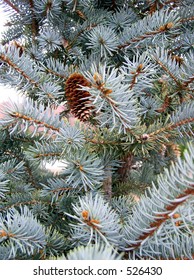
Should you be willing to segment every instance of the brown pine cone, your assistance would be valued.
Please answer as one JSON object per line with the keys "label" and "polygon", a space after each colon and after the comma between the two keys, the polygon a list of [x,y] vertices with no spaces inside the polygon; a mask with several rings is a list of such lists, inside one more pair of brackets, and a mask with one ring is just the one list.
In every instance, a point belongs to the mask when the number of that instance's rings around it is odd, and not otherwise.
{"label": "brown pine cone", "polygon": [[90,83],[82,74],[78,73],[72,73],[68,78],[65,85],[66,97],[69,107],[73,115],[82,121],[87,121],[91,114],[91,108],[93,108],[87,105],[91,103],[89,99],[90,95],[91,94],[87,91],[81,89],[81,86],[85,86],[89,87]]}

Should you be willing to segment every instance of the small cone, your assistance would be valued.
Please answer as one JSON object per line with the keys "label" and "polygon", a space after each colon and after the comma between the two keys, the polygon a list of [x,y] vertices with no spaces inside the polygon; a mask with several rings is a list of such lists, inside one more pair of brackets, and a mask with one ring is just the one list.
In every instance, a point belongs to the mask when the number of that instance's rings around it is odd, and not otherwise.
{"label": "small cone", "polygon": [[78,118],[79,120],[83,121],[87,121],[91,114],[91,107],[87,106],[91,103],[89,99],[90,95],[89,91],[81,90],[81,86],[85,86],[89,87],[90,85],[89,81],[81,74],[79,73],[72,73],[68,78],[66,82],[66,89],[65,87],[66,92],[66,96],[69,107],[74,116]]}

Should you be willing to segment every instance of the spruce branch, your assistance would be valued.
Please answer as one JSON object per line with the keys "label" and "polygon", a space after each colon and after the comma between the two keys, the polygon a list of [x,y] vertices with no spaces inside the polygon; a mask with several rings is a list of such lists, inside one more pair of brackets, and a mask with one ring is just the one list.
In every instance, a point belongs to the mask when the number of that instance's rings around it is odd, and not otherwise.
{"label": "spruce branch", "polygon": [[34,168],[38,168],[44,162],[48,162],[54,163],[56,160],[61,159],[62,151],[63,151],[61,146],[59,145],[55,145],[53,142],[49,141],[48,143],[44,141],[41,142],[35,141],[33,146],[29,146],[25,153],[26,158],[28,159],[30,163]]}
{"label": "spruce branch", "polygon": [[78,224],[72,224],[72,237],[74,240],[78,240],[79,243],[84,245],[91,244],[96,241],[97,242],[101,240],[104,243],[108,245],[113,244],[117,246],[121,243],[121,239],[122,237],[120,231],[120,227],[118,222],[119,218],[118,214],[114,211],[102,197],[97,194],[94,198],[91,193],[82,198],[79,198],[79,203],[73,205],[73,209],[75,214],[73,215],[66,213],[66,215],[76,220]]}
{"label": "spruce branch", "polygon": [[29,181],[34,187],[38,189],[38,187],[37,182],[33,173],[34,173],[34,172],[29,162],[30,161],[25,160],[24,166],[26,169],[26,171],[29,176]]}
{"label": "spruce branch", "polygon": [[40,103],[39,105],[31,100],[27,98],[22,102],[17,104],[11,103],[3,106],[3,118],[0,122],[3,128],[9,126],[10,134],[14,134],[17,129],[17,132],[30,134],[32,138],[33,137],[38,134],[40,134],[42,138],[46,137],[47,139],[58,132],[59,132],[61,125],[63,126],[63,121],[59,120],[59,115],[54,114],[53,110],[49,106],[45,109],[44,105]]}
{"label": "spruce branch", "polygon": [[15,12],[20,13],[20,10],[17,8],[19,7],[17,7],[12,3],[10,2],[12,1],[7,0],[3,0],[3,2],[12,8]]}
{"label": "spruce branch", "polygon": [[194,81],[194,70],[193,66],[192,61],[194,57],[194,55],[192,51],[191,51],[187,53],[184,58],[185,63],[182,66],[180,70],[181,70],[181,74],[180,74],[183,78],[183,83],[186,90],[191,90],[193,93],[194,89],[193,88],[189,88],[188,86],[192,86],[192,82]]}
{"label": "spruce branch", "polygon": [[168,5],[169,5],[169,9],[172,9],[178,6],[179,2],[179,0],[173,0],[163,1],[159,1],[155,0],[155,1],[150,2],[150,12],[151,14],[155,12],[159,9],[159,10]]}
{"label": "spruce branch", "polygon": [[58,200],[63,196],[67,194],[71,191],[71,193],[74,189],[68,184],[66,182],[64,178],[52,178],[47,180],[47,183],[43,184],[43,183],[41,184],[43,188],[42,188],[41,192],[41,196],[43,197],[46,196],[51,195],[51,202],[52,204]]}
{"label": "spruce branch", "polygon": [[151,141],[153,141],[160,137],[160,135],[165,134],[165,137],[172,137],[172,134],[169,133],[169,131],[174,130],[177,128],[181,128],[181,126],[185,126],[186,125],[194,122],[194,118],[189,118],[185,120],[183,120],[174,124],[170,124],[157,130],[152,132],[153,133],[147,134],[146,138],[150,140]]}
{"label": "spruce branch", "polygon": [[46,61],[46,65],[41,62],[38,61],[36,62],[40,64],[40,67],[42,67],[46,74],[52,74],[54,76],[64,80],[68,74],[68,70],[64,62],[59,61],[61,60],[56,60],[51,57],[52,58],[47,59]]}
{"label": "spruce branch", "polygon": [[11,182],[5,178],[5,174],[0,170],[0,199],[3,198],[5,198],[5,194],[9,191],[8,183]]}
{"label": "spruce branch", "polygon": [[53,230],[53,228],[51,227],[46,230],[46,245],[43,251],[43,253],[45,257],[45,259],[49,257],[58,257],[58,256],[63,254],[65,249],[67,249],[69,246],[67,239],[65,238],[63,234],[59,233],[57,230]]}
{"label": "spruce branch", "polygon": [[22,69],[15,64],[5,55],[1,54],[0,57],[1,60],[6,63],[20,74],[28,81],[36,87],[38,87],[38,85],[35,80],[31,79]]}
{"label": "spruce branch", "polygon": [[186,135],[187,135],[188,137],[190,132],[193,136],[193,131],[194,113],[194,108],[193,110],[194,102],[193,101],[186,103],[182,103],[180,107],[172,114],[171,119],[172,124],[171,129],[176,129],[176,127],[181,135],[181,131]]}
{"label": "spruce branch", "polygon": [[[131,244],[128,248],[132,248],[132,249],[140,247],[144,240],[153,235],[161,226],[164,223],[169,219],[170,219],[170,215],[169,214],[159,213],[155,219],[149,226],[149,230],[147,229],[146,228],[146,232],[142,234],[142,235],[138,237],[140,241],[138,241],[135,243]],[[165,210],[167,210],[167,212],[174,212],[175,209],[181,205],[187,200],[190,195],[194,195],[194,191],[193,189],[194,185],[191,185],[191,188],[186,189],[183,193],[175,198],[175,201],[170,203],[170,205],[166,206]]]}
{"label": "spruce branch", "polygon": [[[0,60],[7,65],[8,69],[6,72],[11,70],[12,75],[12,79],[8,79],[8,83],[11,83],[13,86],[21,88],[22,83],[23,85],[25,80],[25,87],[22,89],[30,89],[28,88],[32,86],[35,88],[41,88],[40,85],[40,75],[38,67],[34,63],[29,57],[29,56],[24,53],[23,52],[21,56],[20,54],[20,48],[14,45],[7,46],[1,47],[0,48]],[[5,74],[6,73],[2,72],[2,81],[4,77],[5,79]]]}
{"label": "spruce branch", "polygon": [[87,31],[89,31],[98,26],[96,25],[98,24],[93,24],[89,23],[86,27],[85,24],[81,30],[79,30],[79,31],[69,43],[68,41],[68,45],[66,49],[69,51],[69,50],[73,48],[73,47],[76,43],[79,38],[80,37]]}
{"label": "spruce branch", "polygon": [[19,119],[32,123],[32,122],[39,125],[43,126],[47,128],[55,131],[59,131],[59,129],[54,127],[54,126],[48,124],[37,119],[34,119],[25,115],[21,114],[17,112],[14,112],[10,114],[10,116],[16,119]]}
{"label": "spruce branch", "polygon": [[104,168],[103,164],[101,160],[97,155],[90,153],[84,148],[85,149],[75,151],[75,152],[66,156],[67,167],[63,170],[62,175],[65,175],[67,184],[69,184],[74,188],[78,190],[83,189],[87,192],[89,190],[98,189],[102,184],[102,183],[104,176]]}
{"label": "spruce branch", "polygon": [[[20,208],[21,207],[30,207],[34,205],[34,204],[38,204],[39,202],[33,199],[30,199],[28,196],[28,199],[24,200],[23,198],[22,201],[20,199],[19,201],[14,203],[14,202],[10,200],[8,204],[3,206],[0,208],[0,212],[2,212],[2,213],[6,211],[8,211],[13,208],[16,209]],[[18,198],[17,199],[18,201]]]}
{"label": "spruce branch", "polygon": [[93,64],[90,71],[84,72],[85,76],[90,81],[91,87],[82,87],[82,90],[88,91],[91,95],[89,99],[94,107],[95,117],[100,124],[101,127],[110,127],[112,131],[114,128],[118,128],[119,133],[120,132],[127,129],[131,129],[135,124],[138,120],[137,108],[135,108],[135,97],[133,93],[128,89],[128,85],[124,83],[124,75],[118,75],[118,70],[114,69],[116,68],[107,67],[106,64],[97,66]]}
{"label": "spruce branch", "polygon": [[19,154],[18,155],[15,151],[14,156],[17,160],[19,163],[23,163],[24,173],[23,171],[24,175],[25,178],[26,173],[27,173],[29,177],[29,183],[34,187],[37,189],[39,188],[39,187],[36,177],[34,173],[37,171],[35,170],[34,170],[32,166],[26,157],[22,154],[23,155]]}
{"label": "spruce branch", "polygon": [[89,32],[85,35],[86,39],[87,39],[86,46],[90,49],[96,53],[100,53],[101,57],[103,56],[107,57],[108,55],[112,55],[113,52],[115,52],[118,44],[117,41],[117,37],[113,29],[109,27],[102,26],[98,26],[94,28]]}
{"label": "spruce branch", "polygon": [[145,43],[148,39],[152,39],[158,35],[164,35],[172,32],[172,34],[177,32],[177,28],[179,24],[179,19],[178,14],[174,13],[174,11],[165,10],[161,9],[163,10],[157,11],[152,15],[149,15],[137,23],[134,23],[129,30],[123,36],[123,43],[118,46],[119,49],[128,48],[136,45],[137,46],[141,43]]}
{"label": "spruce branch", "polygon": [[180,22],[183,23],[187,23],[194,20],[194,16],[189,17],[180,19]]}
{"label": "spruce branch", "polygon": [[113,248],[107,245],[103,245],[99,243],[95,243],[97,244],[90,244],[86,246],[80,246],[70,251],[67,256],[67,260],[86,260],[84,259],[93,260],[120,260],[122,256],[122,254],[118,254]]}
{"label": "spruce branch", "polygon": [[19,250],[23,253],[28,255],[32,255],[36,249],[40,249],[44,247],[46,243],[45,240],[45,234],[43,228],[33,216],[27,207],[21,207],[20,212],[14,209],[7,212],[7,220],[5,220],[3,215],[0,216],[0,230],[1,244],[8,240],[11,247],[10,257],[15,257]]}
{"label": "spruce branch", "polygon": [[[181,86],[180,82],[177,78],[163,62],[163,61],[160,60],[159,56],[161,57],[166,60],[164,61],[166,62],[168,60],[167,55],[167,51],[166,53],[164,49],[161,49],[160,52],[161,50],[161,55],[159,55],[159,54],[155,56],[155,55],[152,56],[153,58],[160,67],[172,78],[179,88]],[[164,57],[165,55],[165,58],[163,58]],[[159,51],[159,49],[157,50]]]}
{"label": "spruce branch", "polygon": [[167,94],[164,99],[164,102],[160,108],[159,108],[155,110],[159,113],[162,113],[166,111],[167,107],[168,109],[170,105],[172,100]]}
{"label": "spruce branch", "polygon": [[125,57],[125,60],[121,69],[121,70],[125,77],[125,82],[129,85],[129,89],[131,90],[133,89],[136,93],[136,90],[141,90],[142,92],[144,88],[148,88],[153,87],[153,84],[156,78],[155,79],[155,74],[157,70],[157,67],[150,58],[147,51],[146,51],[141,54],[138,51],[133,57],[133,61],[132,61],[127,57]]}
{"label": "spruce branch", "polygon": [[42,0],[37,0],[35,1],[34,2],[34,7],[33,11],[37,18],[41,20],[43,18],[49,21],[53,26],[54,20],[59,19],[60,16],[62,11],[62,2],[60,1]]}
{"label": "spruce branch", "polygon": [[[149,245],[149,238],[153,235],[155,239],[158,231],[175,212],[182,205],[189,199],[194,195],[193,174],[193,163],[194,149],[192,145],[190,144],[186,153],[185,151],[185,159],[184,161],[178,158],[176,164],[172,164],[170,170],[166,169],[164,175],[158,177],[157,186],[154,183],[152,189],[149,189],[145,196],[141,200],[138,205],[134,207],[133,216],[126,229],[126,235],[125,239],[129,250],[135,250],[138,248],[142,251],[147,241]],[[163,253],[161,251],[160,255]],[[147,212],[144,210],[147,209]],[[137,220],[137,216],[139,217]]]}
{"label": "spruce branch", "polygon": [[33,0],[29,0],[29,3],[32,15],[32,27],[33,41],[35,42],[37,36],[39,31],[38,21],[37,20],[34,13],[34,2]]}
{"label": "spruce branch", "polygon": [[9,179],[13,179],[17,180],[22,177],[21,176],[23,173],[24,175],[24,161],[17,162],[17,160],[16,159],[12,159],[4,162],[0,164],[0,168],[4,173],[8,180]]}
{"label": "spruce branch", "polygon": [[181,58],[174,55],[169,56],[169,52],[163,48],[156,48],[155,52],[151,51],[151,56],[160,67],[170,76],[177,86],[177,90],[179,94],[182,90],[189,91],[193,91],[193,89],[188,87],[192,82],[193,80],[193,66],[190,62],[193,58],[193,53],[191,52],[187,53],[187,55],[181,57]]}
{"label": "spruce branch", "polygon": [[131,152],[127,154],[120,160],[122,161],[121,165],[118,169],[118,171],[119,179],[117,179],[121,182],[126,182],[128,180],[128,176],[132,167],[133,163],[134,163],[133,161],[134,157],[132,153]]}
{"label": "spruce branch", "polygon": [[57,133],[57,138],[56,136],[55,143],[58,145],[62,145],[62,153],[67,154],[71,153],[77,150],[79,150],[83,148],[86,140],[84,135],[83,130],[80,124],[78,122],[73,126],[67,123],[62,129],[61,127],[59,133]]}

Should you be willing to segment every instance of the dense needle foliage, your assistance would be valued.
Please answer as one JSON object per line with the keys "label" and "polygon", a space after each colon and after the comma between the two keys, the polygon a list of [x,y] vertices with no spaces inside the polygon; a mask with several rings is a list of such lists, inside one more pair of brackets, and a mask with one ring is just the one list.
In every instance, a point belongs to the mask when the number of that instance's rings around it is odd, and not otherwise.
{"label": "dense needle foliage", "polygon": [[[9,16],[1,41],[0,50],[0,83],[15,89],[21,97],[17,102],[10,101],[1,106],[0,137],[0,259],[155,259],[194,259],[194,78],[194,5],[192,0],[106,0],[0,0],[0,6]],[[57,172],[52,172],[47,169],[47,163],[62,165]]]}

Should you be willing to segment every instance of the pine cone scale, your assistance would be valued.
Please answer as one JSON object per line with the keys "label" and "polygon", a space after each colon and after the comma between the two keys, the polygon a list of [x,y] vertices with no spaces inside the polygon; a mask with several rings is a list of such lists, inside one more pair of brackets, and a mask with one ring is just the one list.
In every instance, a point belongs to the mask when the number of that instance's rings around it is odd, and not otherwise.
{"label": "pine cone scale", "polygon": [[82,74],[78,73],[72,73],[68,78],[66,82],[66,96],[69,107],[73,115],[82,121],[87,121],[91,114],[91,109],[89,97],[90,97],[90,93],[87,91],[81,89],[81,85],[82,86],[90,87],[90,83]]}

